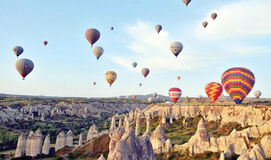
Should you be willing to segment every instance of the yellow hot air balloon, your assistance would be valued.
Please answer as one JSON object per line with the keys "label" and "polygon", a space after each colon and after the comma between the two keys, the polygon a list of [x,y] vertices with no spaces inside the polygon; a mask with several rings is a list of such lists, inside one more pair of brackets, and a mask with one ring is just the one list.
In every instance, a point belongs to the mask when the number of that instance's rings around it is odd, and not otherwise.
{"label": "yellow hot air balloon", "polygon": [[113,84],[117,77],[117,74],[113,71],[108,71],[107,73],[106,71],[105,78],[110,85],[110,88],[112,84]]}

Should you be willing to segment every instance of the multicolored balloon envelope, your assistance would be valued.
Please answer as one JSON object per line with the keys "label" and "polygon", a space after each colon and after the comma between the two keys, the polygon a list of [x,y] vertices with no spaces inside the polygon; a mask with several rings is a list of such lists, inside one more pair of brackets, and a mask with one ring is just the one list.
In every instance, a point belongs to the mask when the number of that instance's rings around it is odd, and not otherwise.
{"label": "multicolored balloon envelope", "polygon": [[13,49],[13,51],[17,57],[21,55],[23,53],[24,49],[20,46],[15,46]]}
{"label": "multicolored balloon envelope", "polygon": [[43,44],[46,46],[48,43],[48,41],[43,41]]}
{"label": "multicolored balloon envelope", "polygon": [[113,71],[108,71],[107,73],[106,71],[105,78],[110,85],[110,88],[112,84],[113,84],[117,77],[117,74]]}
{"label": "multicolored balloon envelope", "polygon": [[249,93],[252,89],[255,83],[255,79],[254,75],[249,69],[243,68],[232,68],[227,70],[222,74],[221,81],[223,87],[226,91],[232,98],[235,102],[237,104],[241,104],[243,100]]}
{"label": "multicolored balloon envelope", "polygon": [[170,89],[168,95],[169,93],[169,96],[174,103],[176,103],[182,94],[182,93],[181,89],[177,88],[172,88]]}
{"label": "multicolored balloon envelope", "polygon": [[143,68],[142,71],[143,76],[146,78],[150,71],[148,68]]}
{"label": "multicolored balloon envelope", "polygon": [[205,92],[209,98],[214,104],[216,101],[222,93],[223,89],[222,87],[219,83],[215,82],[210,82],[212,83],[208,83],[206,86],[205,84]]}
{"label": "multicolored balloon envelope", "polygon": [[91,28],[87,30],[86,29],[85,36],[86,38],[91,45],[92,46],[93,46],[95,42],[99,40],[100,36],[100,32],[96,29],[95,28]]}
{"label": "multicolored balloon envelope", "polygon": [[17,70],[23,78],[23,81],[27,75],[31,72],[32,72],[33,68],[34,68],[34,64],[31,60],[27,59],[21,59],[17,60],[16,64],[16,68]]}

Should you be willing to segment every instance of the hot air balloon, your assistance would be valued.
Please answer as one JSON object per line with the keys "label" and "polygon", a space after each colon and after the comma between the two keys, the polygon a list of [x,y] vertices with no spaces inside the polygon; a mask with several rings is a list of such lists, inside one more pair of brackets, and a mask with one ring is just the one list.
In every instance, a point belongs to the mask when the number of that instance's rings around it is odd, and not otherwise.
{"label": "hot air balloon", "polygon": [[13,49],[13,51],[17,57],[21,55],[23,53],[24,49],[20,46],[15,46]]}
{"label": "hot air balloon", "polygon": [[157,25],[156,24],[155,29],[157,31],[158,35],[159,33],[162,29],[162,26],[161,25]]}
{"label": "hot air balloon", "polygon": [[176,57],[177,59],[177,57],[182,50],[183,50],[183,46],[181,42],[179,42],[175,41],[177,42],[172,42],[170,46],[170,49],[172,52]]}
{"label": "hot air balloon", "polygon": [[216,101],[222,93],[223,89],[222,87],[219,83],[215,82],[210,82],[212,83],[208,83],[206,86],[205,84],[205,92],[209,98],[214,104]]}
{"label": "hot air balloon", "polygon": [[172,88],[170,89],[168,95],[169,93],[169,96],[174,103],[176,103],[182,94],[182,93],[181,89],[177,88]]}
{"label": "hot air balloon", "polygon": [[142,85],[142,83],[139,83],[140,88]]}
{"label": "hot air balloon", "polygon": [[106,71],[105,78],[110,85],[110,88],[112,84],[113,84],[117,77],[117,74],[113,71],[108,71],[107,73]]}
{"label": "hot air balloon", "polygon": [[261,94],[261,91],[258,90],[254,92],[254,95],[257,99],[260,98]]}
{"label": "hot air balloon", "polygon": [[142,71],[143,76],[146,78],[149,73],[150,72],[148,68],[143,68]]}
{"label": "hot air balloon", "polygon": [[48,43],[49,42],[45,41],[42,43],[46,46]]}
{"label": "hot air balloon", "polygon": [[177,76],[177,79],[180,80],[182,78],[179,76]]}
{"label": "hot air balloon", "polygon": [[148,99],[149,104],[150,103],[152,102],[152,98],[150,96]]}
{"label": "hot air balloon", "polygon": [[135,69],[137,65],[137,63],[135,62],[133,62],[132,65]]}
{"label": "hot air balloon", "polygon": [[111,31],[115,29],[114,28],[112,25],[110,28]]}
{"label": "hot air balloon", "polygon": [[97,59],[98,61],[99,59],[102,55],[104,51],[102,47],[98,46],[94,48],[93,47],[93,52]]}
{"label": "hot air balloon", "polygon": [[130,98],[128,97],[130,96],[126,96],[126,99]]}
{"label": "hot air balloon", "polygon": [[136,99],[136,95],[134,95],[131,97],[135,100]]}
{"label": "hot air balloon", "polygon": [[96,84],[96,82],[93,82],[94,87]]}
{"label": "hot air balloon", "polygon": [[155,98],[157,97],[157,93],[154,92],[153,95],[154,99]]}
{"label": "hot air balloon", "polygon": [[100,32],[96,29],[93,28],[86,30],[85,35],[86,38],[91,45],[91,48],[98,39],[99,41],[100,36]]}
{"label": "hot air balloon", "polygon": [[217,17],[217,13],[212,13],[211,16],[211,17],[214,21]]}
{"label": "hot air balloon", "polygon": [[238,68],[233,68],[226,70],[223,74],[221,78],[221,82],[223,87],[226,91],[232,98],[236,104],[241,104],[243,100],[249,93],[253,87],[255,83],[255,79],[254,75],[249,69],[237,67]]}
{"label": "hot air balloon", "polygon": [[17,60],[16,64],[16,68],[17,70],[23,78],[23,81],[27,75],[33,70],[34,66],[33,62],[31,60],[27,59],[21,59]]}
{"label": "hot air balloon", "polygon": [[208,24],[208,22],[207,21],[203,21],[202,24],[203,27],[206,28]]}
{"label": "hot air balloon", "polygon": [[187,7],[188,5],[191,1],[192,0],[183,0],[183,4],[184,2]]}

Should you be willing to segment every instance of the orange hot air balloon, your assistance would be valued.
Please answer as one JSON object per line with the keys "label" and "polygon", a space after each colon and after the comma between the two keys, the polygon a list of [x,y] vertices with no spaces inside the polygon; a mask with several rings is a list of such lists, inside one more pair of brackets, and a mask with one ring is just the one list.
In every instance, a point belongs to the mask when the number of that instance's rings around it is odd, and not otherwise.
{"label": "orange hot air balloon", "polygon": [[48,43],[49,42],[45,41],[42,43],[46,46]]}
{"label": "orange hot air balloon", "polygon": [[135,100],[136,99],[136,95],[134,95],[131,97]]}
{"label": "orange hot air balloon", "polygon": [[107,73],[106,71],[105,78],[110,85],[110,88],[112,84],[113,84],[117,77],[117,74],[113,71],[108,71]]}
{"label": "orange hot air balloon", "polygon": [[180,80],[182,78],[179,76],[177,76],[177,79]]}
{"label": "orange hot air balloon", "polygon": [[223,89],[221,85],[222,84],[220,84],[216,82],[210,82],[212,83],[208,83],[205,87],[205,91],[210,100],[214,103],[216,102],[216,101],[222,93]]}

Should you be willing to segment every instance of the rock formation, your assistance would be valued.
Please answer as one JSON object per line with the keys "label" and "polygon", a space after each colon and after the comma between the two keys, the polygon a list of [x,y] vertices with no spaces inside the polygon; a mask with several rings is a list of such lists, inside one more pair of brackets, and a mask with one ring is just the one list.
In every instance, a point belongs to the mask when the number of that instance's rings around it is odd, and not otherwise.
{"label": "rock formation", "polygon": [[116,129],[116,120],[114,115],[111,119],[111,123],[109,131],[112,132]]}
{"label": "rock formation", "polygon": [[81,132],[79,136],[78,146],[82,146],[83,142],[83,133]]}
{"label": "rock formation", "polygon": [[87,141],[92,140],[94,138],[99,136],[99,133],[97,129],[95,124],[93,124],[90,128],[87,135]]}
{"label": "rock formation", "polygon": [[124,129],[120,128],[117,128],[112,135],[109,147],[109,151],[108,160],[119,160],[123,159],[136,160],[155,160],[155,155],[153,151],[152,146],[148,137],[149,136],[144,136],[139,139],[136,136],[133,129],[128,130],[124,134]]}
{"label": "rock formation", "polygon": [[151,135],[150,137],[150,141],[151,141],[153,149],[155,153],[159,153],[164,152],[162,151],[166,149],[163,149],[163,146],[165,146],[164,143],[166,142],[167,138],[164,133],[164,129],[163,129],[162,125],[159,124],[155,130]]}
{"label": "rock formation", "polygon": [[261,146],[263,150],[264,155],[265,153],[266,158],[271,158],[271,135],[268,135],[264,136],[261,140]]}
{"label": "rock formation", "polygon": [[30,155],[31,151],[31,146],[33,139],[34,131],[33,133],[32,129],[28,135],[26,143],[26,156],[31,156],[31,153]]}
{"label": "rock formation", "polygon": [[123,123],[122,125],[122,120],[123,119],[119,118],[119,123],[118,127],[122,127]]}
{"label": "rock formation", "polygon": [[136,118],[136,122],[135,135],[138,136],[139,136],[140,132],[140,121],[139,117]]}
{"label": "rock formation", "polygon": [[73,147],[73,132],[70,130],[69,130],[66,135],[66,141],[65,145],[70,146],[68,147]]}
{"label": "rock formation", "polygon": [[58,135],[56,141],[55,147],[55,151],[57,151],[62,148],[66,145],[66,136],[64,132],[65,131],[61,131]]}
{"label": "rock formation", "polygon": [[47,155],[49,154],[50,148],[50,134],[48,134],[45,138],[42,149],[42,154]]}
{"label": "rock formation", "polygon": [[98,160],[106,160],[103,155],[102,153]]}
{"label": "rock formation", "polygon": [[144,134],[145,135],[149,135],[150,133],[150,125],[151,121],[149,116],[147,116],[146,119],[146,130]]}
{"label": "rock formation", "polygon": [[125,132],[126,130],[127,132],[130,128],[130,122],[127,116],[125,116],[124,125]]}
{"label": "rock formation", "polygon": [[37,129],[33,136],[33,138],[31,142],[31,145],[30,154],[33,158],[34,157],[40,154],[41,154],[42,149],[43,137],[42,133],[39,128],[38,131]]}
{"label": "rock formation", "polygon": [[162,122],[161,120],[162,124],[166,124],[166,113],[164,111],[162,114]]}
{"label": "rock formation", "polygon": [[26,154],[26,139],[27,139],[26,135],[22,132],[18,139],[17,145],[15,153],[15,158],[20,157]]}

